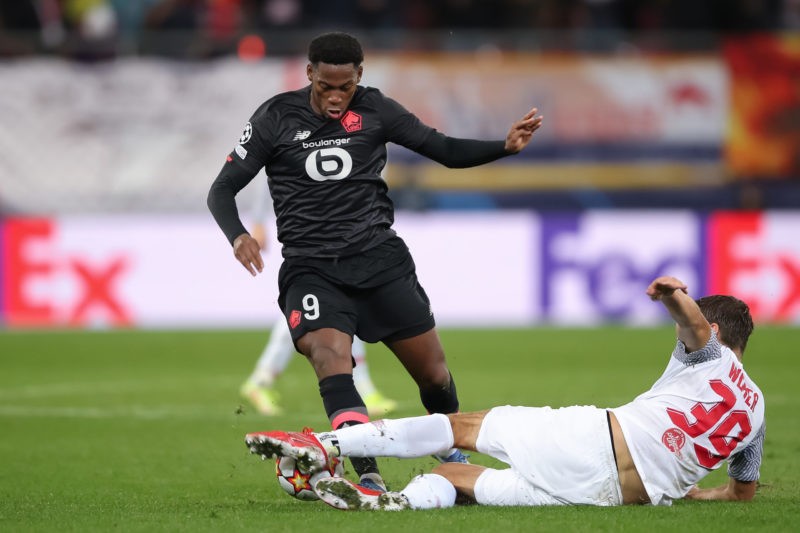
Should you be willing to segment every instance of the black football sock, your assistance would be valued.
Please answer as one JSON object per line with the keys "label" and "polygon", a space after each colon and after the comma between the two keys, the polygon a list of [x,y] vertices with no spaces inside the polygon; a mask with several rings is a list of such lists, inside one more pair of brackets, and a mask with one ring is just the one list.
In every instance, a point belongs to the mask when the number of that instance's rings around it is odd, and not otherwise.
{"label": "black football sock", "polygon": [[444,387],[437,387],[424,389],[420,388],[420,397],[423,405],[430,414],[437,413],[448,414],[458,412],[459,408],[456,386],[451,374],[448,385]]}
{"label": "black football sock", "polygon": [[[339,374],[323,378],[319,383],[319,390],[329,419],[334,430],[366,422],[369,420],[366,407],[355,387],[352,374]],[[350,461],[355,471],[359,477],[367,473],[379,474],[377,462],[374,458],[360,458],[352,457]]]}

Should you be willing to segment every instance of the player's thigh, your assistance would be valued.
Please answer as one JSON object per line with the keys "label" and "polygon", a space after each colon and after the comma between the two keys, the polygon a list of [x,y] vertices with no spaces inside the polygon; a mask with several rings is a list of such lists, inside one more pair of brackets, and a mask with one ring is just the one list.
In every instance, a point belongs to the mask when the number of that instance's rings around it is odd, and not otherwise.
{"label": "player's thigh", "polygon": [[282,301],[282,308],[295,345],[299,339],[309,332],[327,328],[332,328],[352,336],[355,332],[357,317],[356,305],[346,292],[330,281],[319,276],[308,274],[295,279],[285,290],[285,295]]}
{"label": "player's thigh", "polygon": [[435,329],[431,329],[423,333],[410,338],[392,341],[385,341],[387,345],[418,385],[422,388],[437,386],[446,386],[450,381],[450,373],[446,363],[443,349],[437,333]]}
{"label": "player's thigh", "polygon": [[436,467],[433,472],[443,476],[454,485],[459,496],[469,502],[476,502],[481,505],[506,506],[558,505],[562,503],[536,487],[517,471],[509,468],[500,470],[471,464],[444,463]]}
{"label": "player's thigh", "polygon": [[[617,505],[621,503],[621,495],[606,411],[593,406],[571,406],[554,409],[547,407],[500,406],[491,409],[484,418],[476,443],[477,450],[509,465],[513,471],[529,481],[534,489],[528,495],[532,505],[549,504],[550,500],[575,504],[606,505]],[[480,489],[481,479],[476,486],[476,495],[480,504]]]}
{"label": "player's thigh", "polygon": [[512,468],[502,469],[485,468],[477,477],[472,484],[473,498],[479,505],[502,506],[529,506],[552,505],[564,505],[563,501],[557,499],[533,484],[518,471]]}
{"label": "player's thigh", "polygon": [[484,411],[452,413],[447,415],[452,429],[454,442],[453,446],[458,448],[477,451],[477,440],[485,418],[489,410]]}

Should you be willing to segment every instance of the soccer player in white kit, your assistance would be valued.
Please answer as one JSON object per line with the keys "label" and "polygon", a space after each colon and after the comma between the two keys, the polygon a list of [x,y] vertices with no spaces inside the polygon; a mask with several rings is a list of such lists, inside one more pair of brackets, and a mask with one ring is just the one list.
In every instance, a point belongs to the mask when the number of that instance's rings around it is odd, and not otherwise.
{"label": "soccer player in white kit", "polygon": [[[322,500],[336,508],[393,510],[450,507],[459,499],[485,505],[559,505],[582,504],[605,506],[628,504],[670,505],[674,499],[750,500],[754,496],[759,475],[765,429],[765,397],[742,367],[741,358],[754,325],[747,304],[731,296],[710,296],[694,301],[687,293],[687,286],[675,277],[662,276],[653,281],[646,290],[651,299],[661,301],[675,321],[678,340],[664,373],[649,390],[627,404],[612,410],[580,405],[560,409],[504,406],[473,413],[436,414],[420,417],[378,421],[324,433],[288,433],[276,431],[247,434],[246,441],[252,452],[266,456],[293,456],[308,470],[322,470],[333,456],[421,457],[452,447],[479,451],[507,463],[510,468],[499,470],[472,464],[441,464],[430,473],[417,476],[401,491],[381,493],[360,487],[341,477],[322,478],[314,488]],[[727,460],[729,483],[719,487],[701,489],[695,484]]]}

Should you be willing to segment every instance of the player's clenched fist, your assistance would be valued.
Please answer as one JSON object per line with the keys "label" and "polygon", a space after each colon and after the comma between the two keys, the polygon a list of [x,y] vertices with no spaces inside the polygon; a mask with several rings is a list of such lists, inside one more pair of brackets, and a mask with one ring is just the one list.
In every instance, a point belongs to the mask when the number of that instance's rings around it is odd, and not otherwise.
{"label": "player's clenched fist", "polygon": [[669,296],[676,290],[680,290],[685,293],[687,293],[687,285],[675,277],[666,276],[662,276],[655,279],[647,288],[646,293],[653,300],[658,300],[665,296]]}

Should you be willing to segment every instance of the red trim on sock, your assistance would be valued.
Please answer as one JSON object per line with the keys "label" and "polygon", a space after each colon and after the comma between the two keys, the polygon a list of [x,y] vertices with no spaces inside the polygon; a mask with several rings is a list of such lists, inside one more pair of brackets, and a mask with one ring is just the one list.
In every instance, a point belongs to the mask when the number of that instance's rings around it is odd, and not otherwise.
{"label": "red trim on sock", "polygon": [[333,429],[337,429],[343,424],[347,422],[352,421],[362,423],[366,423],[370,421],[368,415],[364,414],[354,411],[347,411],[342,413],[341,413],[332,420],[331,425]]}

